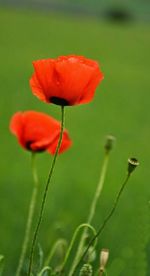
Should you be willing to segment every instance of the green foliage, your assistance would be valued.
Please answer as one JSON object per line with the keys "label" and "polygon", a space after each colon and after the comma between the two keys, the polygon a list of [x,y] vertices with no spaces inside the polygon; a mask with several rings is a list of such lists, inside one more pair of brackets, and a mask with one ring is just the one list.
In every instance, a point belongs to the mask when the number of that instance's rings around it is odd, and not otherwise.
{"label": "green foliage", "polygon": [[2,276],[3,272],[4,264],[4,256],[2,255],[0,255],[0,276]]}

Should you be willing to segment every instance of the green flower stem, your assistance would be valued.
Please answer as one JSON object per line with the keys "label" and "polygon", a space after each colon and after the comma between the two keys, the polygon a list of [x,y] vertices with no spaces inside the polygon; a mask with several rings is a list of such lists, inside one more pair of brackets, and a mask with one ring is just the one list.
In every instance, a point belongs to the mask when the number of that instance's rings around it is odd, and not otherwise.
{"label": "green flower stem", "polygon": [[31,249],[30,257],[29,261],[29,265],[28,274],[26,275],[31,275],[32,266],[33,262],[33,259],[35,248],[38,235],[40,226],[42,221],[44,209],[46,201],[48,190],[53,173],[57,158],[58,154],[61,144],[63,136],[64,124],[64,116],[65,118],[64,110],[64,106],[61,106],[61,127],[59,139],[55,154],[53,159],[51,167],[49,173],[45,188],[42,199],[41,207],[37,224],[35,230],[32,242]]}
{"label": "green flower stem", "polygon": [[[49,273],[52,271],[52,268],[48,266],[46,266],[36,275],[39,276],[43,276],[45,274],[46,276],[46,272],[50,272]],[[48,274],[48,275],[49,275],[50,274]]]}
{"label": "green flower stem", "polygon": [[52,249],[51,249],[49,254],[44,264],[46,266],[48,266],[49,265],[52,258],[54,256],[57,249],[58,248],[61,246],[63,246],[65,249],[67,247],[67,243],[65,239],[60,239],[56,241],[53,246]]}
{"label": "green flower stem", "polygon": [[107,272],[105,271],[107,270],[102,270],[104,271],[99,271],[99,275],[98,273],[99,276],[104,276],[102,275],[108,276]]}
{"label": "green flower stem", "polygon": [[[67,251],[63,262],[61,266],[61,271],[60,269],[59,275],[61,275],[63,273],[64,269],[65,266],[67,262],[69,257],[74,244],[78,234],[80,230],[81,229],[86,227],[87,228],[91,229],[94,235],[96,235],[96,231],[95,231],[94,227],[93,227],[90,225],[86,223],[84,224],[82,224],[77,227],[74,233],[71,241]],[[96,243],[96,238],[95,241]]]}
{"label": "green flower stem", "polygon": [[0,255],[0,276],[4,275],[3,274],[4,264],[4,256],[2,255]]}
{"label": "green flower stem", "polygon": [[[110,156],[109,153],[111,151],[106,151],[105,154],[102,168],[99,182],[98,183],[94,197],[91,205],[89,215],[87,219],[87,224],[91,224],[93,218],[95,214],[97,203],[102,191],[108,166],[109,156]],[[69,273],[69,276],[73,275],[74,271],[75,268],[82,254],[86,237],[87,237],[88,229],[89,228],[85,227],[82,235],[81,238],[77,251],[75,258],[73,262],[73,264]]]}
{"label": "green flower stem", "polygon": [[109,157],[109,153],[106,152],[105,155],[102,169],[99,182],[96,190],[95,195],[92,202],[87,223],[91,224],[93,217],[94,217],[97,204],[97,203],[102,191],[105,179],[106,173],[108,166]]}
{"label": "green flower stem", "polygon": [[102,232],[112,216],[115,211],[119,201],[121,195],[128,181],[131,174],[129,173],[128,173],[126,178],[121,187],[116,197],[113,205],[110,211],[104,220],[104,221],[101,226],[97,232],[93,237],[89,243],[87,247],[79,261],[74,270],[74,272],[75,272],[80,264],[80,263],[83,259],[87,253],[90,247],[93,243],[98,237]]}
{"label": "green flower stem", "polygon": [[29,240],[31,232],[31,227],[32,225],[35,208],[37,198],[38,190],[38,179],[36,167],[35,160],[36,162],[36,154],[34,153],[32,153],[31,166],[32,164],[32,171],[34,183],[33,191],[32,194],[29,207],[28,215],[25,232],[24,239],[23,243],[20,257],[16,273],[16,276],[19,276],[21,272],[21,270],[23,266],[25,257],[27,251],[28,243],[29,245]]}

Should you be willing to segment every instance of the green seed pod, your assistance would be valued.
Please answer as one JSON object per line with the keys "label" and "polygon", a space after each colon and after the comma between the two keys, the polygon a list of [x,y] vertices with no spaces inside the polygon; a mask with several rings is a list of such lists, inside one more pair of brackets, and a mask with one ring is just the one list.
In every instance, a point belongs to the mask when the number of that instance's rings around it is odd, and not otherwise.
{"label": "green seed pod", "polygon": [[129,158],[128,161],[128,172],[130,175],[139,164],[138,160],[135,158]]}

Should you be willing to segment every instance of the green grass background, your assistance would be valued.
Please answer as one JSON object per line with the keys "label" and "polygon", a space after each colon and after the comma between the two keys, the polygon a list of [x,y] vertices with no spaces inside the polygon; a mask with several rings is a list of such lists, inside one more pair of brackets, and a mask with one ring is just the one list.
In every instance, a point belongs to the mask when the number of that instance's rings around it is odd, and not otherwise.
{"label": "green grass background", "polygon": [[[19,110],[32,110],[43,111],[60,119],[60,109],[56,106],[44,104],[32,95],[29,86],[29,79],[32,73],[32,60],[74,53],[98,60],[105,75],[105,79],[97,89],[94,101],[87,105],[71,107],[66,108],[66,124],[73,141],[73,147],[67,152],[59,157],[48,196],[43,224],[40,233],[39,240],[46,253],[58,237],[63,237],[70,240],[74,230],[79,223],[85,222],[90,204],[98,181],[104,153],[103,146],[106,134],[113,134],[117,139],[116,144],[111,156],[108,173],[102,195],[93,224],[97,228],[103,220],[111,206],[116,193],[125,177],[128,157],[135,156],[140,160],[140,166],[133,175],[122,197],[116,212],[99,240],[98,253],[103,246],[110,249],[110,257],[108,265],[108,275],[115,276],[143,276],[150,275],[148,261],[150,257],[150,211],[149,207],[150,193],[150,110],[150,82],[149,71],[150,57],[149,53],[150,45],[150,25],[132,24],[116,25],[90,18],[73,17],[60,14],[43,13],[39,12],[1,9],[0,14],[0,117],[1,132],[0,155],[0,253],[5,255],[5,275],[14,275],[19,255],[30,196],[32,189],[32,176],[30,166],[30,154],[19,147],[16,140],[9,132],[9,120],[13,113]],[[43,191],[44,185],[52,159],[50,155],[46,153],[38,155],[38,170],[40,181],[40,191]]]}

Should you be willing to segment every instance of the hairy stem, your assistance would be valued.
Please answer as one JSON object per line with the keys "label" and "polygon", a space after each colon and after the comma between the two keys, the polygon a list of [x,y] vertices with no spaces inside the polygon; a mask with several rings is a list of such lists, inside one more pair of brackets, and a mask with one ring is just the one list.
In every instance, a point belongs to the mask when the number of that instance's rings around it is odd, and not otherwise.
{"label": "hairy stem", "polygon": [[32,156],[32,170],[34,185],[30,202],[29,208],[27,221],[26,225],[24,238],[22,248],[16,273],[16,276],[19,276],[24,263],[25,257],[27,250],[29,242],[29,240],[31,232],[31,228],[34,214],[37,197],[38,189],[38,178],[36,168],[35,160],[36,155],[33,151]]}
{"label": "hairy stem", "polygon": [[49,253],[49,254],[44,264],[46,266],[48,266],[49,265],[51,260],[55,254],[57,250],[60,246],[63,247],[64,247],[64,250],[67,246],[67,244],[66,240],[62,239],[60,239],[56,241],[53,246]]}
{"label": "hairy stem", "polygon": [[44,191],[42,199],[41,207],[37,224],[35,230],[32,242],[31,249],[30,257],[29,261],[29,265],[28,274],[26,275],[31,275],[32,266],[33,262],[33,259],[35,248],[38,235],[40,226],[42,221],[44,209],[46,201],[48,191],[49,187],[52,177],[53,173],[57,158],[58,154],[61,144],[63,136],[64,124],[64,106],[61,106],[61,127],[59,139],[55,154],[53,159],[51,167],[49,173],[48,177]]}
{"label": "hairy stem", "polygon": [[[95,194],[93,198],[89,213],[89,215],[87,219],[87,224],[91,224],[93,218],[95,214],[97,203],[102,191],[105,179],[106,173],[108,166],[109,156],[109,152],[107,151],[106,150],[105,154],[102,168],[99,182],[98,183]],[[73,262],[73,264],[69,273],[69,276],[73,275],[74,271],[75,268],[82,254],[86,237],[88,232],[88,228],[86,227],[83,232],[81,237],[80,241],[75,258]]]}
{"label": "hairy stem", "polygon": [[61,266],[61,271],[60,269],[59,275],[61,275],[63,273],[64,269],[65,266],[67,262],[69,257],[74,244],[76,240],[78,234],[80,230],[81,229],[86,227],[86,228],[90,229],[93,233],[95,236],[96,234],[96,230],[95,232],[94,226],[93,228],[90,224],[84,223],[86,224],[80,224],[76,229],[74,233],[69,246],[67,251],[63,262]]}
{"label": "hairy stem", "polygon": [[90,247],[93,243],[100,235],[111,218],[116,209],[117,206],[121,195],[129,179],[130,175],[130,173],[128,173],[126,178],[121,187],[116,197],[113,205],[110,211],[104,220],[104,221],[101,226],[97,232],[90,241],[86,249],[82,255],[79,261],[74,270],[74,273],[72,275],[74,274],[80,264],[80,263],[86,255]]}

